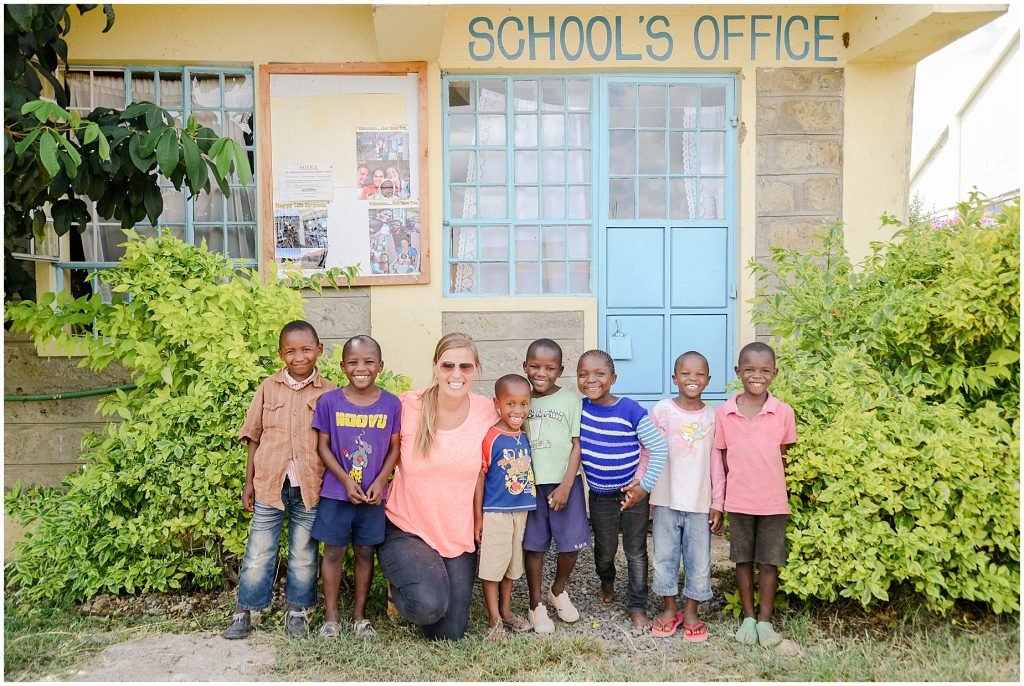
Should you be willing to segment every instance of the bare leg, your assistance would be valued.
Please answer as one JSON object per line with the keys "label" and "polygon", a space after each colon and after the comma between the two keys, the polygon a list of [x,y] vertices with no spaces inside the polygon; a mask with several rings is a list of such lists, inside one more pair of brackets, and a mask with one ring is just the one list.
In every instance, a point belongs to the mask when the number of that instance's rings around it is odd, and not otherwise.
{"label": "bare leg", "polygon": [[355,593],[353,609],[353,619],[357,621],[365,618],[365,608],[368,598],[372,581],[374,550],[372,546],[354,546],[355,568]]}
{"label": "bare leg", "polygon": [[630,613],[629,617],[633,624],[634,628],[639,629],[648,629],[651,624],[650,620],[645,611],[641,610],[637,610]]}
{"label": "bare leg", "polygon": [[491,628],[500,625],[501,621],[499,610],[499,582],[482,580],[483,593],[488,615],[488,627]]}
{"label": "bare leg", "polygon": [[743,618],[751,617],[755,617],[753,590],[753,562],[747,562],[745,563],[737,563],[736,568],[736,576],[738,589],[740,597]]}
{"label": "bare leg", "polygon": [[774,602],[777,589],[778,579],[778,574],[777,567],[773,565],[763,564],[759,563],[758,569],[760,601],[758,617],[758,621],[767,622],[771,623],[774,610]]}
{"label": "bare leg", "polygon": [[503,578],[499,584],[498,608],[500,617],[506,620],[511,620],[513,616],[511,609],[511,595],[513,583],[511,579]]}
{"label": "bare leg", "polygon": [[610,604],[614,599],[614,586],[613,582],[607,582],[601,581],[600,598],[602,603]]}
{"label": "bare leg", "polygon": [[[562,594],[569,577],[576,564],[578,556],[578,552],[566,552],[564,553],[558,553],[555,578],[551,587],[551,591],[556,597]],[[539,591],[539,582],[538,584],[538,593]]]}
{"label": "bare leg", "polygon": [[700,620],[698,614],[699,603],[696,599],[686,598],[685,601],[684,621],[687,626],[696,626]]}
{"label": "bare leg", "polygon": [[329,622],[339,622],[339,611],[338,607],[341,571],[341,561],[344,554],[345,548],[325,544],[321,571],[325,604],[325,620]]}
{"label": "bare leg", "polygon": [[537,606],[541,601],[541,579],[544,553],[532,551],[524,551],[524,563],[529,593],[529,605],[531,610],[535,610]]}
{"label": "bare leg", "polygon": [[673,624],[675,621],[675,616],[678,611],[677,599],[675,595],[670,596],[663,596],[664,602],[664,609],[659,617],[660,623],[667,625]]}

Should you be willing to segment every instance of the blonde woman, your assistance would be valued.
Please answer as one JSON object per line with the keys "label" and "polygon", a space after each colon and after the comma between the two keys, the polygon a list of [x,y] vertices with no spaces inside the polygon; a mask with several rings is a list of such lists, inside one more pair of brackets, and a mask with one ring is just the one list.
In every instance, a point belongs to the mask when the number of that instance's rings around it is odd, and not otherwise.
{"label": "blonde woman", "polygon": [[429,388],[403,393],[400,439],[400,460],[385,509],[387,517],[384,543],[378,548],[378,559],[391,588],[393,604],[404,619],[420,626],[426,639],[462,639],[468,624],[468,613],[476,568],[473,500],[476,482],[481,469],[481,441],[498,418],[491,399],[470,391],[481,368],[475,342],[465,334],[450,333],[438,341],[433,358],[434,383]]}

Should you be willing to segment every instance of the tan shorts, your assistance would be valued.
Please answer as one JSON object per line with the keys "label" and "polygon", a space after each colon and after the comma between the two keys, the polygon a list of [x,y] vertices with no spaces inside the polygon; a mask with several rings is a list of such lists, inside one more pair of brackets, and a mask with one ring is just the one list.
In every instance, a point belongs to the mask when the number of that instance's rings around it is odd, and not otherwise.
{"label": "tan shorts", "polygon": [[489,581],[500,581],[504,578],[517,579],[524,574],[523,540],[528,512],[484,512],[483,517],[483,529],[480,549],[479,578]]}

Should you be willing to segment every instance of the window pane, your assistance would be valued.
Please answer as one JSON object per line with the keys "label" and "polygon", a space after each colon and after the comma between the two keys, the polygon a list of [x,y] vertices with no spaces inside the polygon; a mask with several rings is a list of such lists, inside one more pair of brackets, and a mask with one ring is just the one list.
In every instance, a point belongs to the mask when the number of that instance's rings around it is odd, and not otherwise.
{"label": "window pane", "polygon": [[565,181],[565,153],[559,149],[554,151],[545,151],[542,157],[542,179],[544,183],[561,183]]}
{"label": "window pane", "polygon": [[536,294],[540,293],[539,280],[540,273],[539,264],[535,262],[516,262],[516,283],[515,290],[516,294]]}
{"label": "window pane", "polygon": [[211,191],[208,193],[202,193],[195,197],[193,207],[194,221],[201,222],[219,222],[224,220],[224,198],[223,194],[215,184],[211,184]]}
{"label": "window pane", "polygon": [[697,174],[697,134],[692,132],[671,132],[670,137],[670,170],[672,174]]}
{"label": "window pane", "polygon": [[[225,75],[224,80],[224,103],[225,107],[235,109],[252,108],[254,105],[253,99],[254,89],[252,83],[252,77],[248,74],[244,75]],[[165,77],[161,73],[161,83]]]}
{"label": "window pane", "polygon": [[200,126],[204,126],[213,130],[217,135],[221,135],[222,131],[221,124],[221,113],[218,111],[194,111],[193,113]]}
{"label": "window pane", "polygon": [[517,259],[524,260],[534,260],[538,258],[539,254],[539,227],[535,226],[518,226],[515,230],[515,247]]}
{"label": "window pane", "polygon": [[541,145],[548,147],[559,147],[565,145],[565,117],[561,114],[550,114],[546,115],[541,115]]}
{"label": "window pane", "polygon": [[700,183],[701,189],[701,219],[723,219],[725,214],[725,205],[724,207],[725,196],[724,187],[725,189],[724,179],[719,178],[717,179],[701,179]]}
{"label": "window pane", "polygon": [[479,153],[480,169],[480,183],[505,183],[506,179],[506,153],[503,151],[483,151]]}
{"label": "window pane", "polygon": [[140,102],[145,101],[156,102],[156,98],[154,76],[154,72],[132,71],[131,86],[132,91],[130,97],[133,102]]}
{"label": "window pane", "polygon": [[664,128],[666,124],[666,87],[661,85],[640,85],[639,90],[639,126]]}
{"label": "window pane", "polygon": [[570,114],[568,117],[568,146],[590,147],[590,114]]}
{"label": "window pane", "polygon": [[515,131],[514,136],[516,147],[537,147],[537,117],[534,115],[516,115],[514,122]]}
{"label": "window pane", "polygon": [[548,79],[542,81],[542,110],[563,110],[565,105],[564,82],[562,79]]}
{"label": "window pane", "polygon": [[[233,111],[225,111],[224,134],[233,139],[242,146],[252,146],[254,140],[252,126],[253,114],[249,112]],[[250,160],[250,167],[255,172],[254,166]]]}
{"label": "window pane", "polygon": [[514,88],[516,103],[515,109],[518,111],[537,111],[537,81],[515,81]]}
{"label": "window pane", "polygon": [[534,151],[519,151],[515,153],[515,183],[536,183],[538,180],[538,153]]}
{"label": "window pane", "polygon": [[256,260],[257,254],[256,249],[255,226],[243,226],[241,227],[228,227],[228,255],[233,258],[250,259]]}
{"label": "window pane", "polygon": [[220,76],[215,74],[192,74],[191,81],[191,103],[193,108],[218,108],[222,106],[220,86]]}
{"label": "window pane", "polygon": [[609,172],[613,174],[635,174],[635,131],[610,131]]}
{"label": "window pane", "polygon": [[624,179],[609,179],[609,218],[616,219],[635,218],[635,199],[634,194],[633,179],[628,178]]}
{"label": "window pane", "polygon": [[591,259],[593,256],[591,245],[591,238],[592,232],[590,226],[575,225],[567,227],[567,233],[568,257],[578,259]]}
{"label": "window pane", "polygon": [[563,293],[567,292],[566,283],[566,263],[559,261],[557,262],[548,262],[542,263],[542,293]]}
{"label": "window pane", "polygon": [[472,263],[453,263],[451,266],[451,292],[459,294],[470,294],[476,292],[476,265]]}
{"label": "window pane", "polygon": [[508,263],[483,263],[479,265],[480,273],[480,293],[487,295],[503,295],[508,294],[508,287],[509,267]]}
{"label": "window pane", "polygon": [[449,174],[451,183],[472,183],[476,181],[475,157],[475,153],[470,151],[452,151],[449,156]]}
{"label": "window pane", "polygon": [[663,131],[652,132],[642,130],[639,134],[639,172],[645,174],[666,174],[665,134]]}
{"label": "window pane", "polygon": [[477,109],[480,112],[501,112],[505,111],[506,90],[506,84],[504,80],[496,81],[484,81],[480,82],[479,99]]}
{"label": "window pane", "polygon": [[477,255],[476,251],[477,235],[477,227],[472,227],[458,226],[452,228],[452,244],[450,248],[450,254],[453,259],[475,259]]}
{"label": "window pane", "polygon": [[464,81],[451,81],[448,86],[449,112],[468,112],[472,111],[472,83]]}
{"label": "window pane", "polygon": [[237,187],[230,189],[232,194],[226,199],[227,215],[227,222],[257,222],[256,195],[255,187],[243,188]]}
{"label": "window pane", "polygon": [[480,137],[479,135],[480,145],[488,146],[505,145],[506,139],[506,119],[504,115],[482,115],[479,117]]}
{"label": "window pane", "polygon": [[565,188],[561,186],[542,187],[542,218],[547,219],[564,219],[566,215],[565,202]]}
{"label": "window pane", "polygon": [[569,200],[568,218],[573,219],[589,219],[591,215],[590,210],[590,186],[570,186],[568,189],[568,202]]}
{"label": "window pane", "polygon": [[703,128],[724,128],[725,122],[725,87],[706,87],[701,88],[701,97],[700,126]]}
{"label": "window pane", "polygon": [[635,84],[611,84],[608,89],[610,111],[609,116],[609,123],[610,127],[630,128],[635,126],[635,106],[636,88]]}
{"label": "window pane", "polygon": [[571,110],[589,110],[591,107],[591,84],[589,80],[571,80],[567,82],[568,96],[568,108]]}
{"label": "window pane", "polygon": [[570,151],[568,154],[568,160],[567,177],[569,182],[582,182],[586,183],[590,181],[590,151]]}
{"label": "window pane", "polygon": [[475,130],[475,117],[472,115],[453,115],[448,118],[449,124],[449,144],[455,146],[473,145],[476,143]]}
{"label": "window pane", "polygon": [[670,127],[675,128],[696,128],[697,118],[697,87],[689,85],[671,85],[670,90]]}
{"label": "window pane", "polygon": [[[160,223],[183,223],[185,220],[185,195],[183,191],[176,191],[172,188],[162,188],[161,193],[163,201],[163,209],[159,219]],[[211,189],[211,193],[214,189],[219,194],[220,190],[214,186]]]}
{"label": "window pane", "polygon": [[642,178],[638,180],[639,192],[639,218],[662,218],[666,216],[665,179],[648,179]]}
{"label": "window pane", "polygon": [[537,187],[516,187],[515,192],[516,205],[515,210],[515,217],[518,219],[537,219],[539,216],[539,193]]}
{"label": "window pane", "polygon": [[590,283],[591,262],[570,262],[568,266],[569,270],[569,286],[568,290],[570,293],[583,294],[591,292]]}
{"label": "window pane", "polygon": [[98,252],[97,253],[98,261],[118,261],[124,254],[124,248],[120,245],[128,239],[119,226],[103,225],[99,230]]}
{"label": "window pane", "polygon": [[476,188],[471,188],[451,186],[450,191],[451,202],[450,205],[450,210],[452,218],[474,218],[477,216],[476,203]]}
{"label": "window pane", "polygon": [[203,240],[205,240],[207,249],[211,252],[224,252],[224,231],[222,226],[194,226],[194,232],[196,245],[202,245]]}
{"label": "window pane", "polygon": [[503,226],[482,226],[480,229],[480,243],[479,256],[481,260],[507,260],[509,256],[508,233],[508,229]]}
{"label": "window pane", "polygon": [[725,132],[701,132],[700,137],[700,174],[723,174],[725,170]]}
{"label": "window pane", "polygon": [[488,187],[481,187],[479,193],[479,217],[491,219],[498,218],[503,218],[507,216],[507,187],[498,187],[490,186]]}
{"label": "window pane", "polygon": [[544,226],[542,230],[542,251],[541,255],[543,259],[564,259],[566,256],[566,248],[565,244],[566,236],[566,230],[564,226]]}
{"label": "window pane", "polygon": [[675,178],[670,180],[670,218],[675,219],[687,220],[697,218],[697,184],[695,179],[681,179]]}

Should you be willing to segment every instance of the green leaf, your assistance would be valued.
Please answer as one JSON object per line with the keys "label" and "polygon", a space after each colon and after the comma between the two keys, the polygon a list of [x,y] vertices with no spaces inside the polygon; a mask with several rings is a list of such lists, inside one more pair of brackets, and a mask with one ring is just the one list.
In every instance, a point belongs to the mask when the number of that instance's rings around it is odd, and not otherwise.
{"label": "green leaf", "polygon": [[252,179],[252,174],[250,169],[247,155],[243,148],[233,139],[230,139],[235,163],[235,168],[239,176],[242,186],[248,186]]}
{"label": "green leaf", "polygon": [[115,19],[115,12],[112,4],[103,4],[103,11],[106,18],[105,26],[102,30],[102,33],[107,33],[113,26]]}
{"label": "green leaf", "polygon": [[179,159],[179,148],[177,136],[174,129],[167,129],[161,136],[156,147],[156,153],[159,167],[162,173],[166,176],[170,176],[177,164]]}
{"label": "green leaf", "polygon": [[94,122],[87,122],[82,140],[83,144],[87,145],[97,139],[100,134],[99,126]]}
{"label": "green leaf", "polygon": [[42,130],[43,129],[35,128],[30,131],[28,135],[16,144],[14,150],[17,155],[22,155],[27,149],[37,138]]}
{"label": "green leaf", "polygon": [[161,377],[168,386],[173,385],[173,377],[172,370],[168,367],[164,367],[161,371]]}
{"label": "green leaf", "polygon": [[185,163],[189,186],[192,190],[193,194],[197,192],[205,186],[207,178],[207,171],[198,147],[194,140],[186,134],[181,136],[181,141]]}
{"label": "green leaf", "polygon": [[101,160],[106,161],[110,160],[110,145],[101,131],[98,133],[98,150]]}
{"label": "green leaf", "polygon": [[[82,160],[81,155],[72,143],[65,136],[59,136],[58,140],[67,153],[70,158],[74,161],[74,165],[76,169],[81,164]],[[74,174],[69,172],[69,176],[74,176]]]}
{"label": "green leaf", "polygon": [[146,213],[150,220],[152,225],[156,226],[163,209],[163,199],[159,187],[152,185],[145,187],[144,196],[144,204]]}
{"label": "green leaf", "polygon": [[33,4],[5,3],[4,7],[21,29],[27,32],[32,30],[32,22],[36,15],[38,6]]}
{"label": "green leaf", "polygon": [[43,166],[51,177],[55,176],[60,170],[56,154],[58,144],[56,134],[52,131],[46,130],[40,140],[40,160]]}
{"label": "green leaf", "polygon": [[1019,361],[1020,355],[1015,351],[1004,349],[995,349],[989,355],[986,364],[1005,365],[1011,365]]}

